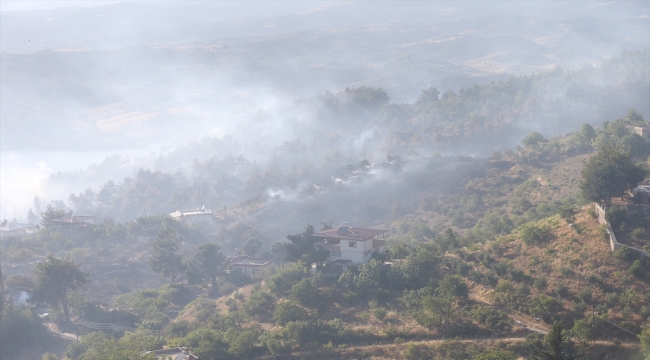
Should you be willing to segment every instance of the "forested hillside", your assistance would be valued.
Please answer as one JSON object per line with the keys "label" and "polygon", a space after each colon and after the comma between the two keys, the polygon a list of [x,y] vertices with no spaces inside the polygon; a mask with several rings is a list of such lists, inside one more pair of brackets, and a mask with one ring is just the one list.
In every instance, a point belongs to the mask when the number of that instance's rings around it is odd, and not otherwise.
{"label": "forested hillside", "polygon": [[[650,313],[650,262],[626,251],[611,252],[593,208],[580,192],[582,163],[596,152],[612,145],[643,166],[650,150],[641,137],[624,129],[626,124],[647,125],[640,113],[630,110],[625,116],[596,128],[586,124],[569,135],[546,139],[535,131],[524,138],[518,150],[497,151],[488,158],[432,156],[390,157],[381,165],[363,162],[335,169],[330,182],[318,183],[292,195],[270,193],[255,195],[272,180],[281,185],[285,175],[259,171],[239,190],[251,198],[220,212],[221,222],[212,225],[184,224],[163,215],[147,215],[125,223],[106,217],[100,224],[71,230],[46,225],[57,209],[50,207],[43,215],[43,228],[35,236],[11,242],[3,241],[3,263],[18,264],[39,261],[49,252],[60,258],[68,252],[90,275],[91,283],[81,287],[70,300],[70,313],[88,321],[114,323],[139,330],[118,340],[82,329],[82,341],[70,345],[66,353],[71,360],[131,356],[143,347],[186,346],[202,358],[213,359],[253,357],[268,353],[284,356],[306,354],[323,357],[429,358],[462,359],[490,354],[504,358],[527,357],[543,347],[541,337],[555,321],[561,323],[577,352],[596,334],[599,344],[585,349],[591,358],[605,359],[642,358],[632,335],[643,333]],[[318,251],[311,246],[314,226],[321,219],[313,215],[316,210],[337,219],[356,213],[371,214],[376,220],[353,220],[391,229],[386,253],[335,278],[309,274],[310,263],[320,261]],[[284,267],[252,277],[220,272],[218,288],[202,275],[200,244],[217,243],[216,251],[231,255],[239,249],[285,257]],[[153,193],[163,194],[156,185],[174,187],[179,176],[142,170],[134,180],[102,189],[101,196],[119,205],[137,198],[132,191],[143,185],[145,199]],[[156,268],[149,260],[165,242],[182,238],[165,262],[178,262],[180,267]],[[10,274],[4,282],[16,289],[40,287],[38,277]],[[466,340],[494,337],[518,337],[493,344]],[[49,314],[53,322],[66,329],[63,312]],[[91,198],[86,211],[96,211],[104,204]],[[193,163],[196,172],[218,160]],[[70,197],[80,203],[92,191]],[[147,331],[161,332],[162,338],[146,335]],[[638,232],[641,243],[647,244],[647,236]],[[175,283],[160,286],[175,274]],[[337,206],[337,201],[347,201],[344,210]],[[198,200],[211,193],[201,189]]]}

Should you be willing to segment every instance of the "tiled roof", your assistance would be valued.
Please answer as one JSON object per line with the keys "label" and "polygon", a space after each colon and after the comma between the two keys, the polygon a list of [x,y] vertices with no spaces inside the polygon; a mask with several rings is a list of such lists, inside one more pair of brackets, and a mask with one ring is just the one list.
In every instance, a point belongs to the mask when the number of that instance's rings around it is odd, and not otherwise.
{"label": "tiled roof", "polygon": [[375,229],[355,228],[350,228],[345,232],[343,227],[340,227],[322,231],[314,234],[312,236],[319,237],[335,239],[358,240],[364,240],[369,239],[381,234],[388,232],[388,230]]}

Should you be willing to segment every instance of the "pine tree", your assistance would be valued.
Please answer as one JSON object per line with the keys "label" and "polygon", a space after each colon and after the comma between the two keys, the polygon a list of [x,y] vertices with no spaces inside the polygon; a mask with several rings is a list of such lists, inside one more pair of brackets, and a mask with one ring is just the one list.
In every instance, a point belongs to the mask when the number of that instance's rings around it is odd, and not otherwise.
{"label": "pine tree", "polygon": [[164,228],[159,233],[156,240],[153,244],[152,254],[147,259],[150,268],[155,272],[164,277],[171,277],[172,284],[175,283],[176,277],[182,273],[184,267],[182,259],[183,255],[177,253],[182,243],[182,238],[177,235],[176,231],[170,228]]}
{"label": "pine tree", "polygon": [[65,215],[65,211],[61,209],[59,210],[55,209],[52,205],[48,205],[46,210],[43,212],[41,212],[41,225],[45,227],[48,227],[52,225],[52,220],[66,216]]}
{"label": "pine tree", "polygon": [[219,245],[211,243],[205,243],[200,245],[197,253],[195,254],[190,263],[190,268],[193,270],[192,273],[197,274],[203,280],[210,280],[213,290],[217,290],[217,285],[216,278],[222,270],[225,260],[225,256],[220,251]]}
{"label": "pine tree", "polygon": [[48,255],[45,260],[37,264],[34,273],[36,280],[36,285],[29,297],[29,301],[38,304],[47,304],[56,307],[60,303],[63,309],[66,321],[69,321],[69,310],[67,294],[68,290],[74,290],[89,282],[91,274],[80,270],[80,263],[76,263],[70,256],[63,258],[57,258],[52,255]]}
{"label": "pine tree", "polygon": [[569,347],[572,345],[571,341],[564,333],[562,324],[559,322],[555,322],[551,330],[545,337],[544,341],[546,346],[546,350],[535,347],[531,349],[533,360],[577,360],[582,358],[583,354],[582,350],[573,354]]}

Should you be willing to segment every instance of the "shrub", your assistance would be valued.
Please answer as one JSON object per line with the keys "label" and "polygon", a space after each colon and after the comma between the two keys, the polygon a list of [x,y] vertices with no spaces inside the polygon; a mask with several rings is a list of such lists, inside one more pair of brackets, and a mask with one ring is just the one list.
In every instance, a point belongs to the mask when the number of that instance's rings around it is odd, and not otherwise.
{"label": "shrub", "polygon": [[277,325],[281,326],[285,326],[288,322],[302,321],[307,320],[309,316],[306,310],[299,305],[293,301],[284,301],[277,305],[273,313],[273,318]]}
{"label": "shrub", "polygon": [[541,226],[529,224],[524,226],[521,233],[522,239],[526,245],[539,245],[549,239],[551,235],[551,228],[547,226]]}
{"label": "shrub", "polygon": [[617,338],[615,338],[617,337],[613,338],[612,343],[617,346],[620,346],[621,345],[621,341]]}
{"label": "shrub", "polygon": [[631,249],[627,246],[623,246],[622,248],[614,252],[614,256],[618,259],[622,261],[631,261],[634,259],[635,255],[634,250]]}
{"label": "shrub", "polygon": [[233,294],[233,296],[234,298],[240,301],[243,301],[244,297],[244,294],[238,291]]}
{"label": "shrub", "polygon": [[587,210],[587,214],[592,217],[592,218],[597,219],[598,216],[595,209],[595,206],[590,206]]}
{"label": "shrub", "polygon": [[558,284],[555,291],[558,296],[563,297],[563,298],[568,296],[569,294],[569,289],[566,285],[562,284]]}
{"label": "shrub", "polygon": [[584,302],[588,303],[591,302],[592,298],[592,291],[590,288],[586,287],[579,292],[577,296]]}
{"label": "shrub", "polygon": [[577,302],[579,301],[576,301],[572,302],[572,308],[575,312],[583,314],[587,308],[587,306],[585,302],[583,301]]}
{"label": "shrub", "polygon": [[607,302],[608,303],[614,305],[618,303],[619,299],[619,295],[616,293],[606,293],[605,298]]}
{"label": "shrub", "polygon": [[473,308],[470,312],[470,314],[474,320],[485,326],[488,329],[495,332],[502,333],[510,332],[512,328],[511,321],[507,314],[499,310],[486,306],[478,306]]}
{"label": "shrub", "polygon": [[251,294],[248,300],[244,303],[243,307],[245,312],[250,315],[256,315],[269,313],[274,310],[275,303],[275,299],[273,295],[268,292],[264,291],[256,291]]}
{"label": "shrub", "polygon": [[601,237],[605,242],[609,242],[610,241],[610,237],[607,226],[606,224],[602,224],[599,228],[600,233]]}
{"label": "shrub", "polygon": [[640,260],[636,260],[629,269],[629,273],[639,278],[643,278],[645,271],[643,265],[642,265]]}
{"label": "shrub", "polygon": [[429,358],[426,353],[422,350],[422,348],[412,343],[406,346],[406,348],[403,353],[404,358],[408,360],[423,360]]}
{"label": "shrub", "polygon": [[641,228],[636,228],[638,229],[634,229],[631,233],[631,236],[635,239],[640,240],[646,237],[646,233],[645,229]]}
{"label": "shrub", "polygon": [[534,282],[534,287],[535,287],[540,290],[544,290],[548,286],[547,279],[544,277],[539,277],[541,278],[537,278]]}
{"label": "shrub", "polygon": [[590,283],[595,284],[600,282],[600,278],[597,275],[593,274],[588,274],[585,278],[586,281]]}
{"label": "shrub", "polygon": [[368,321],[370,317],[370,313],[366,310],[365,310],[361,312],[359,316],[365,321],[367,322]]}
{"label": "shrub", "polygon": [[382,307],[379,307],[374,309],[373,313],[376,318],[381,321],[382,320],[384,319],[387,313],[387,311],[386,309]]}
{"label": "shrub", "polygon": [[224,284],[219,287],[219,291],[220,295],[225,296],[232,294],[233,292],[237,290],[237,288],[234,284],[227,282],[224,283]]}
{"label": "shrub", "polygon": [[508,271],[509,277],[514,281],[519,282],[523,279],[524,275],[524,273],[523,269],[517,268],[512,268],[512,267],[508,269]]}
{"label": "shrub", "polygon": [[627,211],[625,207],[619,206],[614,206],[610,208],[606,211],[605,220],[614,228],[621,226],[627,219]]}
{"label": "shrub", "polygon": [[575,214],[577,210],[574,206],[570,205],[566,205],[564,206],[563,206],[558,209],[558,213],[563,219],[567,220],[571,220],[573,219],[573,215]]}

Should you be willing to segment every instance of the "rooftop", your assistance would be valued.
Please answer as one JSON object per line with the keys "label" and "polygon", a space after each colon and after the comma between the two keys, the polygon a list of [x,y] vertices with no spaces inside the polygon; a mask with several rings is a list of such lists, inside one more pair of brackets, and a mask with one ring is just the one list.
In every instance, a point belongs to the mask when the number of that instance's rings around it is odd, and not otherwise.
{"label": "rooftop", "polygon": [[38,225],[27,223],[25,223],[9,222],[5,221],[3,221],[0,227],[0,231],[6,231],[4,232],[15,231],[17,230],[34,228]]}
{"label": "rooftop", "polygon": [[174,212],[169,214],[173,217],[190,216],[196,216],[207,215],[211,216],[213,214],[211,210],[204,207],[193,209],[187,209],[177,210]]}
{"label": "rooftop", "polygon": [[248,266],[265,266],[275,261],[275,258],[269,259],[255,258],[244,255],[240,255],[229,258],[231,265]]}
{"label": "rooftop", "polygon": [[318,237],[329,239],[338,239],[363,241],[385,233],[390,230],[374,229],[358,228],[354,228],[343,225],[336,228],[326,230],[313,234],[313,236]]}
{"label": "rooftop", "polygon": [[89,220],[93,220],[97,217],[93,216],[73,215],[69,216],[68,218],[68,216],[57,218],[52,220],[53,222],[62,223],[81,223],[85,222]]}

